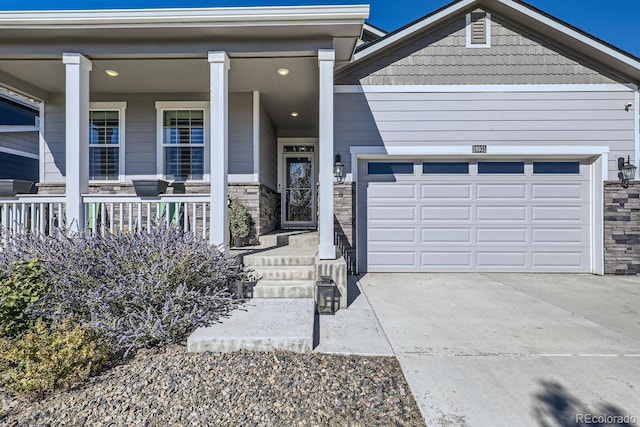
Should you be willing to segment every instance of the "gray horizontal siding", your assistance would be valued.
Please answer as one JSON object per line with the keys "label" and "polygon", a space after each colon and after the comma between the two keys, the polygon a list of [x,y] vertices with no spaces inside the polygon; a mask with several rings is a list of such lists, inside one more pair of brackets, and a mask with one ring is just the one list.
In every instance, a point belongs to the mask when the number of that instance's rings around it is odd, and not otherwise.
{"label": "gray horizontal siding", "polygon": [[277,143],[275,129],[262,103],[260,109],[260,182],[277,192]]}
{"label": "gray horizontal siding", "polygon": [[622,155],[634,157],[634,111],[625,111],[624,104],[633,100],[634,94],[630,92],[542,92],[470,93],[337,93],[335,104],[335,152],[341,154],[348,173],[351,169],[349,151],[351,146],[433,146],[482,144],[493,145],[523,145],[610,146],[610,179],[616,179],[617,170],[614,158]]}
{"label": "gray horizontal siding", "polygon": [[253,95],[250,91],[246,93],[229,93],[229,133],[228,174],[253,174]]}
{"label": "gray horizontal siding", "polygon": [[584,84],[613,82],[616,78],[575,57],[532,33],[492,15],[491,48],[466,48],[465,16],[461,15],[440,27],[388,53],[363,62],[349,73],[338,78],[337,84],[396,85],[421,84],[427,85],[442,84]]}
{"label": "gray horizontal siding", "polygon": [[[209,93],[191,93],[189,94],[98,94],[91,98],[91,102],[127,102],[125,132],[125,174],[130,175],[155,175],[157,171],[157,113],[155,107],[155,101],[207,101]],[[251,93],[229,93],[229,162],[230,160],[229,173],[252,173],[252,123]],[[65,100],[63,94],[56,94],[45,106],[45,135],[44,174],[45,182],[63,182],[65,174],[65,123],[64,116]],[[247,144],[250,150],[247,156]]]}
{"label": "gray horizontal siding", "polygon": [[64,182],[64,177],[66,173],[65,164],[65,99],[64,94],[53,94],[48,103],[45,103],[44,114],[44,139],[45,143],[44,148],[44,182],[51,183]]}
{"label": "gray horizontal siding", "polygon": [[5,133],[0,133],[0,147],[24,152],[37,155],[39,151],[38,144],[39,146],[39,136],[38,132],[9,132]]}

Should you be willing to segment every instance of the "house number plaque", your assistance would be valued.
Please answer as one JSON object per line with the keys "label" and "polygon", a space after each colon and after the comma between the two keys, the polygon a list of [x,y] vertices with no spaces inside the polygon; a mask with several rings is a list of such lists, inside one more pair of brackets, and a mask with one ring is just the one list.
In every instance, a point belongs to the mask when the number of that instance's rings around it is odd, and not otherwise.
{"label": "house number plaque", "polygon": [[487,146],[485,145],[472,145],[472,153],[486,153],[487,151]]}

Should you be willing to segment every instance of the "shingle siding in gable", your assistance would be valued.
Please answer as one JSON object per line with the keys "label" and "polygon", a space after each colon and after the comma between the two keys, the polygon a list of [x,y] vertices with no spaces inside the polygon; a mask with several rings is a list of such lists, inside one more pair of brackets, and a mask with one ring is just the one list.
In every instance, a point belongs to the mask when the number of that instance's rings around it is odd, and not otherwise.
{"label": "shingle siding in gable", "polygon": [[492,15],[491,48],[466,48],[465,17],[461,16],[437,29],[384,56],[378,57],[349,73],[338,78],[336,84],[393,85],[483,84],[584,84],[615,83],[615,77],[606,75],[588,64],[580,62],[555,46],[546,43],[534,35]]}

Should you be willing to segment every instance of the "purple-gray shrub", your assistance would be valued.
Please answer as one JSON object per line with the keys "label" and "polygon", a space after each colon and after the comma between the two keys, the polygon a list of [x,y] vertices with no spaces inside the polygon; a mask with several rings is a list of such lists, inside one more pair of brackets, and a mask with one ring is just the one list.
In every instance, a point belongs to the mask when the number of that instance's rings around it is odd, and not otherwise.
{"label": "purple-gray shrub", "polygon": [[233,283],[246,274],[237,268],[234,258],[226,256],[216,247],[173,226],[161,224],[149,232],[134,232],[102,235],[85,233],[76,233],[68,236],[62,233],[47,237],[31,234],[16,236],[0,254],[0,271],[9,271],[13,262],[37,258],[46,274],[46,281],[51,285],[51,292],[41,298],[38,310],[34,315],[60,324],[65,318],[71,318],[108,339],[113,351],[126,357],[136,349],[159,344],[182,341],[195,328],[213,323],[236,307],[239,301],[233,298]]}

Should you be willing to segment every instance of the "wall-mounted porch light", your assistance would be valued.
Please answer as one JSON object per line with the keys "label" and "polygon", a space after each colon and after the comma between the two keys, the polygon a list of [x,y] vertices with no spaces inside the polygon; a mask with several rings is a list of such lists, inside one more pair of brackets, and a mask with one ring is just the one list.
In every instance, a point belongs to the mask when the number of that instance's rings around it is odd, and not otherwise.
{"label": "wall-mounted porch light", "polygon": [[628,188],[629,184],[629,181],[635,178],[636,171],[637,167],[630,163],[630,155],[625,163],[624,157],[618,157],[618,170],[620,171],[619,175],[621,186],[624,188]]}
{"label": "wall-mounted porch light", "polygon": [[344,166],[341,162],[341,157],[339,153],[335,157],[335,162],[333,168],[334,176],[336,179],[336,183],[340,184],[344,183],[344,179],[343,174],[344,170]]}

